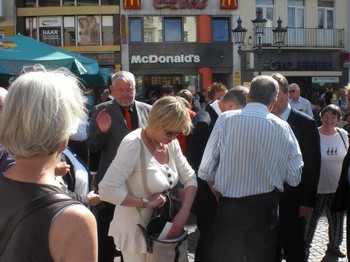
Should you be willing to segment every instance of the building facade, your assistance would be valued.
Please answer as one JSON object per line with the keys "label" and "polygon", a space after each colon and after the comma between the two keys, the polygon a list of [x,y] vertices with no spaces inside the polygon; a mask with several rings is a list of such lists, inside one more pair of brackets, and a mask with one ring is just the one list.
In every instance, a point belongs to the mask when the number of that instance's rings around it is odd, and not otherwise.
{"label": "building facade", "polygon": [[74,52],[97,61],[102,69],[106,72],[120,71],[121,67],[120,36],[119,31],[120,16],[119,11],[119,1],[115,0],[15,0],[15,32],[31,37],[47,44],[66,49],[67,51]]}
{"label": "building facade", "polygon": [[[317,97],[328,87],[333,87],[335,93],[348,83],[348,67],[346,59],[349,49],[348,32],[349,2],[344,0],[246,0],[240,2],[240,16],[242,20],[242,26],[248,30],[246,39],[247,45],[244,50],[257,50],[257,45],[254,34],[252,20],[256,17],[255,13],[259,8],[263,13],[263,17],[267,19],[265,33],[262,39],[262,52],[260,56],[256,53],[244,52],[238,60],[239,64],[234,66],[234,74],[240,76],[242,82],[249,82],[252,77],[257,74],[259,66],[262,74],[270,74],[274,72],[279,72],[286,76],[290,83],[294,82],[300,84],[302,95],[313,101]],[[288,28],[285,40],[285,45],[280,48],[273,46],[273,36],[272,29],[276,28],[278,17],[283,21],[283,26]],[[236,25],[238,17],[234,17],[234,28]]]}
{"label": "building facade", "polygon": [[[279,72],[285,75],[289,81],[299,83],[303,95],[312,100],[329,85],[337,90],[349,82],[349,26],[350,8],[347,0],[179,0],[0,0],[0,38],[19,33],[88,57],[98,61],[101,67],[110,72],[121,70],[129,70],[136,76],[139,99],[147,100],[165,84],[173,85],[176,90],[184,88],[204,90],[214,81],[222,82],[229,87],[241,84],[249,86],[251,79],[260,73],[265,74]],[[256,18],[256,10],[261,10],[263,17],[267,19],[266,27],[261,42],[261,54],[257,52],[259,45],[254,33],[252,20]],[[238,18],[242,19],[242,26],[247,29],[245,43],[240,56],[231,31],[236,27]],[[273,30],[277,25],[278,17],[283,21],[282,26],[288,28],[284,44],[280,49],[273,44]]]}
{"label": "building facade", "polygon": [[232,79],[233,65],[233,47],[231,35],[231,28],[232,14],[238,14],[238,2],[233,0],[213,1],[202,0],[174,1],[155,0],[141,1],[126,0],[121,5],[122,45],[122,67],[135,73],[139,86],[143,87],[141,95],[145,100],[150,100],[152,95],[159,94],[160,87],[165,84],[174,86],[176,91],[186,87],[192,91],[205,89],[214,81],[222,82],[230,88],[233,83]]}

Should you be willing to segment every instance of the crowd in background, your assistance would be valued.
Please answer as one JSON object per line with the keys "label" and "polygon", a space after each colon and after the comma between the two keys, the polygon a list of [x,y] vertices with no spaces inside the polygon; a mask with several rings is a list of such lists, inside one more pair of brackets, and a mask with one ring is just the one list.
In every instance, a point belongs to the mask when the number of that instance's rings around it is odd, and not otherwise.
{"label": "crowd in background", "polygon": [[[339,91],[339,99],[330,87],[312,103],[301,95],[301,87],[296,83],[289,83],[283,75],[277,73],[255,77],[250,87],[238,86],[230,88],[219,82],[214,82],[203,91],[185,89],[175,90],[171,85],[165,85],[146,102],[136,100],[136,86],[134,74],[124,71],[116,72],[109,78],[107,90],[101,94],[92,90],[83,90],[74,77],[60,71],[53,73],[44,71],[22,74],[7,90],[0,87],[0,173],[0,187],[4,194],[11,189],[13,194],[34,189],[22,199],[16,198],[8,203],[0,202],[1,207],[11,207],[4,217],[9,218],[15,213],[14,204],[22,206],[38,195],[63,191],[77,201],[55,209],[47,208],[46,218],[58,217],[53,224],[44,222],[42,234],[52,230],[58,237],[85,238],[76,250],[68,249],[67,253],[73,257],[81,257],[85,261],[112,262],[117,255],[127,262],[150,261],[146,245],[137,224],[148,224],[154,208],[162,206],[167,202],[164,192],[172,192],[183,203],[168,234],[169,239],[182,232],[191,212],[195,215],[200,234],[194,261],[243,261],[264,262],[279,261],[296,262],[307,261],[314,234],[321,214],[326,211],[329,227],[329,242],[325,256],[346,257],[341,249],[345,210],[349,210],[349,174],[350,91],[347,87]],[[42,256],[49,260],[69,261],[62,250],[62,242],[53,243],[50,237],[43,254],[37,254],[32,257]],[[66,219],[77,217],[85,233],[78,235]],[[63,81],[76,93],[66,95],[54,81],[58,76]],[[16,262],[16,254],[12,253],[17,244],[12,239],[4,256]],[[32,256],[29,245],[19,257]],[[22,225],[22,231],[33,225],[33,221]],[[67,226],[67,230],[57,231],[59,225]],[[0,219],[0,227],[6,225],[5,219]],[[23,99],[24,93],[34,101]],[[84,248],[90,250],[82,256]],[[95,217],[87,213],[89,208]],[[50,114],[59,115],[58,120]],[[17,99],[23,101],[16,106]],[[14,240],[22,236],[17,233]],[[22,182],[31,182],[33,186]]]}

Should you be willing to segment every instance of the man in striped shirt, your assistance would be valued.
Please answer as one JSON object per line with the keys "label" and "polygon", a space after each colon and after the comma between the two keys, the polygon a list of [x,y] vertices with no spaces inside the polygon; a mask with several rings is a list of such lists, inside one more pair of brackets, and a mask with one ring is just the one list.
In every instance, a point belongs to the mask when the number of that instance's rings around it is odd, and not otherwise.
{"label": "man in striped shirt", "polygon": [[285,182],[291,186],[297,186],[300,182],[303,163],[298,143],[288,123],[270,113],[278,92],[278,82],[269,76],[258,76],[252,80],[250,89],[247,99],[248,103],[244,109],[228,111],[222,114],[217,121],[207,144],[198,173],[200,178],[207,181],[219,200],[218,209],[213,226],[212,261],[229,261],[270,262],[275,260],[276,249],[278,236],[278,198],[277,191],[283,191],[283,186]]}

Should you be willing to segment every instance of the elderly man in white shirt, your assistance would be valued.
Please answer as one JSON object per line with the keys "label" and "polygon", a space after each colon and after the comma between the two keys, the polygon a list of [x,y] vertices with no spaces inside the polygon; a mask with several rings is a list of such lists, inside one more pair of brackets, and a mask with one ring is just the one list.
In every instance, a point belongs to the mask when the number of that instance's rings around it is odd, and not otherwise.
{"label": "elderly man in white shirt", "polygon": [[314,117],[313,115],[311,103],[310,101],[300,96],[300,88],[298,84],[294,83],[293,83],[288,86],[288,88],[290,97],[289,102],[292,107],[296,110],[304,113],[312,117]]}
{"label": "elderly man in white shirt", "polygon": [[268,262],[275,261],[278,235],[278,195],[276,191],[283,191],[285,182],[292,186],[297,186],[301,180],[302,157],[298,143],[288,123],[269,112],[275,102],[278,91],[278,82],[269,76],[258,76],[252,80],[246,107],[241,110],[232,110],[221,114],[214,127],[205,150],[198,173],[200,178],[207,181],[218,198],[218,209],[213,224],[213,235],[212,244],[207,248],[212,248],[211,257],[206,261],[215,261],[226,262],[237,261]]}

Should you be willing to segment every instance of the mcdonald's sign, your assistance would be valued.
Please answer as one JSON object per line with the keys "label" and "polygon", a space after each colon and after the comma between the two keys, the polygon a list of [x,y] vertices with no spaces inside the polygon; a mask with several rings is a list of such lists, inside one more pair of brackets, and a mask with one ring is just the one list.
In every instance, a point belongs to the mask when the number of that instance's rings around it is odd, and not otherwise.
{"label": "mcdonald's sign", "polygon": [[220,9],[238,9],[238,0],[220,0]]}
{"label": "mcdonald's sign", "polygon": [[126,9],[141,9],[141,0],[123,0],[123,8]]}

